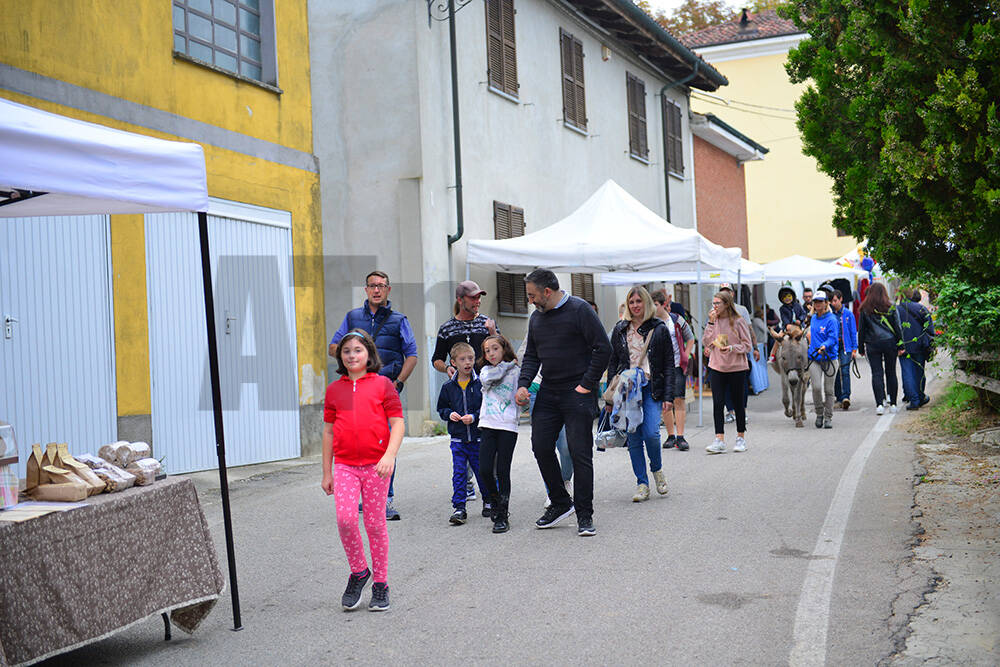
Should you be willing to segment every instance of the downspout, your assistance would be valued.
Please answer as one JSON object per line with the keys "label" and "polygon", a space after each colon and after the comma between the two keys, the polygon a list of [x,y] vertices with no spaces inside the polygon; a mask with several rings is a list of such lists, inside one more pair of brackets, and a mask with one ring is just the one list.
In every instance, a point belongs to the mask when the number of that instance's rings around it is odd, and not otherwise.
{"label": "downspout", "polygon": [[[665,218],[667,222],[671,222],[670,211],[669,171],[670,170],[668,141],[664,126],[663,138],[664,156],[665,200]],[[663,98],[669,89],[685,84],[695,78],[698,73],[701,59],[695,61],[693,70],[691,74],[679,80],[666,84],[661,88],[660,97]],[[661,98],[661,115],[662,117],[663,101]]]}
{"label": "downspout", "polygon": [[464,223],[461,162],[460,129],[457,72],[456,37],[454,0],[449,0],[449,29],[452,105],[453,109],[453,133],[457,226],[456,234],[447,236],[449,248],[464,236]]}

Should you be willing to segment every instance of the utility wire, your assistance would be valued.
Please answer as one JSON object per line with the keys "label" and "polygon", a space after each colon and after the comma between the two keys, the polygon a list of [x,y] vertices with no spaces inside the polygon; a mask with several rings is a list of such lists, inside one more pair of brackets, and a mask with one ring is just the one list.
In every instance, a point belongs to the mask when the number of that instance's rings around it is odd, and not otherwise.
{"label": "utility wire", "polygon": [[779,116],[774,114],[770,114],[732,106],[721,102],[717,102],[706,99],[699,99],[699,101],[712,105],[724,107],[733,111],[745,113],[758,116],[778,119],[793,122],[797,120],[795,117]]}

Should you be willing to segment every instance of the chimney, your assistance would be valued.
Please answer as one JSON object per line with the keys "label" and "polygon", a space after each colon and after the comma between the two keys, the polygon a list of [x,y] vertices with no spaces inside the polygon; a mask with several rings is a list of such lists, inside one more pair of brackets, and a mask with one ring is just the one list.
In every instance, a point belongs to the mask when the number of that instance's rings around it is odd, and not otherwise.
{"label": "chimney", "polygon": [[750,34],[758,32],[755,26],[751,27],[747,8],[743,8],[741,17],[739,23],[740,27],[739,30],[739,34]]}

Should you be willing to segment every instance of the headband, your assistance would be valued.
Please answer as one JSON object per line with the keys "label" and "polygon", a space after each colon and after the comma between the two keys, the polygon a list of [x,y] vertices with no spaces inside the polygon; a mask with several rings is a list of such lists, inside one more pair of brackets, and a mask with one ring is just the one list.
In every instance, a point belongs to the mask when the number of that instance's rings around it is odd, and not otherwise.
{"label": "headband", "polygon": [[342,337],[346,338],[348,336],[352,335],[364,338],[365,334],[358,332],[357,332],[352,331],[347,333]]}

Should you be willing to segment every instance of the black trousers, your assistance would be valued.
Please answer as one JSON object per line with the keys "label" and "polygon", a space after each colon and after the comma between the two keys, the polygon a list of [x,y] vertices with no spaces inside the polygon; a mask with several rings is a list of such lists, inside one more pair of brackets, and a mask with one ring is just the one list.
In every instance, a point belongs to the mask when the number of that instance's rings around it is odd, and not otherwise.
{"label": "black trousers", "polygon": [[731,396],[733,401],[737,428],[737,433],[745,432],[745,411],[747,376],[749,371],[722,372],[709,368],[709,377],[713,400],[713,412],[715,433],[720,435],[724,433],[724,412],[727,395]]}
{"label": "black trousers", "polygon": [[510,474],[513,455],[518,435],[516,432],[482,427],[479,456],[480,476],[483,493],[492,496],[487,499],[491,502],[498,501],[497,494],[503,499],[509,499],[511,491],[511,479]]}
{"label": "black trousers", "polygon": [[892,405],[896,405],[898,390],[898,380],[896,372],[896,362],[899,348],[893,347],[880,348],[870,344],[865,347],[870,366],[872,375],[871,379],[874,397],[877,405],[883,404],[886,400]]}
{"label": "black trousers", "polygon": [[[595,391],[583,395],[573,390],[553,390],[542,383],[537,395],[532,417],[532,449],[553,505],[560,508],[574,505],[578,517],[593,517],[593,423],[597,413],[597,396]],[[556,454],[556,441],[560,431],[564,426],[573,469],[574,495],[570,497],[564,486],[560,467]]]}

